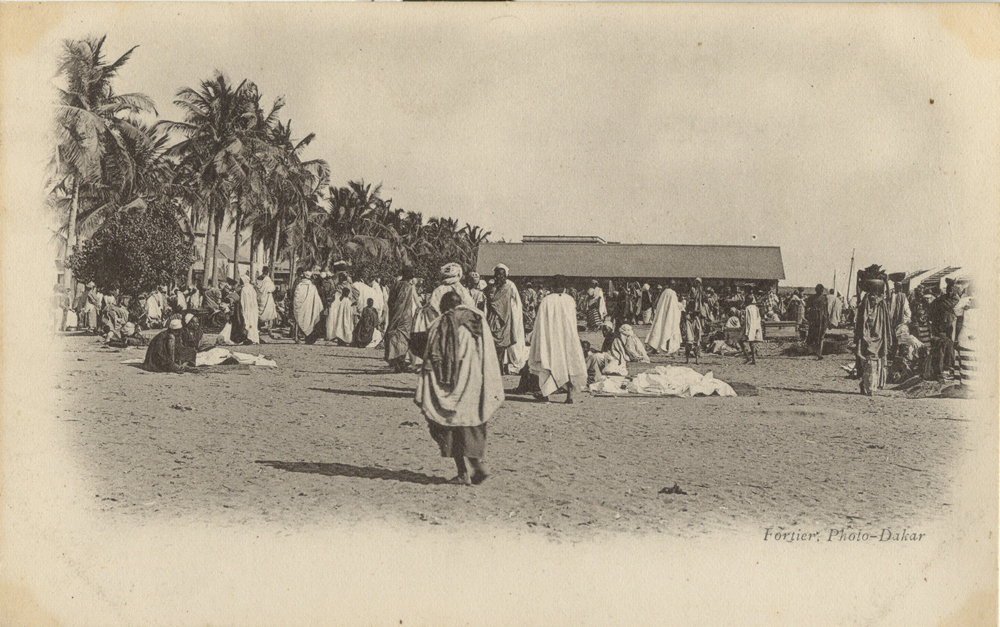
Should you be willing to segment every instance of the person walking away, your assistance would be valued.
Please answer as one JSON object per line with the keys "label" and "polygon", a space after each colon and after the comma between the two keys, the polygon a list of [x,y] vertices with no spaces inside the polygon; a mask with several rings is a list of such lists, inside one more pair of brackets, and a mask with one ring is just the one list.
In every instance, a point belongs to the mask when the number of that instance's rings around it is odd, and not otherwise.
{"label": "person walking away", "polygon": [[409,344],[413,327],[413,319],[419,306],[419,300],[414,283],[414,273],[412,267],[403,267],[401,278],[393,285],[389,292],[388,303],[388,312],[385,335],[385,359],[394,372],[398,373],[405,372],[408,366]]}
{"label": "person walking away", "polygon": [[566,404],[574,404],[574,392],[587,384],[587,368],[577,328],[576,307],[574,299],[566,293],[566,283],[564,277],[556,277],[555,292],[545,297],[540,303],[532,336],[528,362],[529,371],[538,376],[540,389],[539,400],[549,401],[549,397],[564,386],[567,390]]}
{"label": "person walking away", "polygon": [[461,282],[463,275],[462,267],[457,263],[452,262],[444,265],[441,269],[442,283],[431,292],[429,303],[434,311],[435,316],[440,315],[440,301],[444,294],[451,292],[458,294],[463,305],[469,307],[475,307],[475,304],[469,291]]}
{"label": "person walking away", "polygon": [[351,299],[351,291],[349,287],[344,287],[339,294],[336,294],[334,300],[331,304],[327,314],[325,329],[325,340],[336,342],[340,346],[348,346],[353,344],[354,332],[354,314],[355,306]]}
{"label": "person walking away", "polygon": [[806,305],[806,317],[808,325],[807,346],[813,348],[818,360],[823,359],[823,344],[829,321],[829,300],[824,285],[816,285],[816,293],[810,297]]}
{"label": "person walking away", "polygon": [[293,317],[294,321],[293,335],[295,343],[299,343],[299,330],[303,334],[305,343],[312,344],[318,339],[317,326],[323,310],[323,305],[317,288],[311,277],[311,272],[304,272],[300,269],[301,274],[295,288],[293,298]]}
{"label": "person walking away", "polygon": [[275,322],[277,318],[277,310],[274,295],[276,288],[271,276],[269,267],[263,266],[257,286],[259,314],[258,315],[259,322],[261,330],[266,330],[268,334],[272,334],[272,326]]}
{"label": "person walking away", "polygon": [[681,335],[681,308],[672,284],[668,283],[665,289],[661,292],[656,305],[651,327],[645,342],[650,346],[653,351],[666,354],[671,354],[679,350],[682,342]]}
{"label": "person walking away", "polygon": [[487,423],[504,400],[503,384],[489,325],[478,309],[462,304],[462,297],[453,291],[442,295],[439,304],[441,314],[430,326],[414,401],[421,410],[428,423],[430,434],[439,447],[442,457],[450,457],[455,461],[457,476],[450,482],[467,485],[479,485],[489,476],[484,461],[486,451]]}
{"label": "person walking away", "polygon": [[366,306],[362,309],[358,322],[354,329],[353,346],[360,348],[368,348],[376,345],[382,337],[376,337],[378,322],[378,315],[377,311],[374,307],[374,299],[368,298],[366,302]]}
{"label": "person walking away", "polygon": [[856,345],[855,353],[861,365],[860,392],[865,395],[873,397],[875,389],[883,389],[887,378],[886,359],[891,350],[894,337],[888,305],[885,299],[885,282],[877,279],[869,281],[867,290],[859,306],[856,318],[854,338]]}
{"label": "person walking away", "polygon": [[753,295],[748,293],[745,299],[743,317],[743,336],[740,342],[740,348],[745,358],[745,364],[756,365],[756,343],[763,341],[760,311],[756,303],[756,299]]}

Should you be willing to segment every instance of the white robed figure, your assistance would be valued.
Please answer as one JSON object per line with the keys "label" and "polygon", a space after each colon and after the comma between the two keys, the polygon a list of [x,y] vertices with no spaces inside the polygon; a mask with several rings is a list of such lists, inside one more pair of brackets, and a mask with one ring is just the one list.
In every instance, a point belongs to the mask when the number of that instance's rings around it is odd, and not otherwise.
{"label": "white robed figure", "polygon": [[258,287],[259,321],[262,324],[267,324],[273,322],[277,317],[277,312],[273,295],[276,289],[275,285],[268,272],[267,267],[262,271],[263,277],[260,281]]}
{"label": "white robed figure", "polygon": [[257,293],[256,289],[250,281],[248,275],[244,273],[241,277],[242,286],[240,293],[240,303],[247,339],[254,344],[260,344],[259,329],[259,314]]}
{"label": "white robed figure", "polygon": [[669,354],[676,352],[682,344],[680,325],[682,308],[678,300],[676,292],[668,286],[658,298],[651,327],[646,339],[646,343],[658,352]]}
{"label": "white robed figure", "polygon": [[341,293],[336,293],[329,309],[326,320],[325,339],[329,341],[339,340],[344,343],[349,345],[353,342],[354,322],[354,306],[349,294],[345,296]]}
{"label": "white robed figure", "polygon": [[529,371],[538,376],[541,395],[545,399],[565,385],[569,384],[566,403],[573,403],[573,391],[585,387],[587,380],[587,368],[577,328],[576,303],[570,295],[561,292],[548,295],[540,303],[532,335],[528,363]]}
{"label": "white robed figure", "polygon": [[306,273],[296,286],[293,297],[293,305],[295,322],[307,338],[311,335],[323,311],[323,305],[318,291],[311,278],[311,273]]}

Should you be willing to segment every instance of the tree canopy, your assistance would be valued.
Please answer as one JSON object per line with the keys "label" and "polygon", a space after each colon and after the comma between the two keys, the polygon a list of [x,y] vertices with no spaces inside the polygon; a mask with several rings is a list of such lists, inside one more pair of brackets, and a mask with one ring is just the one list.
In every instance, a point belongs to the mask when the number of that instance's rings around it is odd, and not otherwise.
{"label": "tree canopy", "polygon": [[194,244],[196,232],[205,234],[204,247],[198,250],[205,262],[204,284],[225,271],[215,267],[216,251],[224,227],[232,228],[234,252],[248,235],[255,267],[287,261],[292,268],[329,269],[335,261],[349,261],[357,271],[385,279],[394,276],[404,264],[415,267],[418,276],[433,280],[442,264],[457,261],[468,268],[475,264],[478,247],[490,235],[481,228],[444,217],[424,218],[423,214],[392,207],[392,200],[381,196],[381,186],[358,180],[339,186],[330,183],[330,166],[325,160],[304,155],[316,135],[308,132],[296,139],[290,120],[280,120],[286,100],[278,96],[269,107],[262,106],[263,96],[253,80],[232,81],[221,71],[191,87],[178,88],[174,103],[182,112],[182,120],[148,120],[158,114],[154,103],[142,93],[117,94],[112,82],[136,49],[132,47],[110,64],[104,60],[104,37],[65,41],[57,72],[62,80],[55,112],[57,139],[53,152],[50,204],[59,213],[68,256],[80,238],[99,232],[103,221],[112,220],[117,229],[129,218],[143,219],[142,229],[150,226],[147,215],[121,209],[145,202],[158,220],[172,221],[187,242]]}
{"label": "tree canopy", "polygon": [[85,282],[93,281],[99,289],[106,291],[117,289],[123,293],[136,296],[143,292],[181,280],[194,260],[193,248],[174,217],[172,208],[162,206],[166,201],[153,201],[149,203],[140,201],[119,210],[107,218],[97,230],[69,259],[69,263],[79,280]]}

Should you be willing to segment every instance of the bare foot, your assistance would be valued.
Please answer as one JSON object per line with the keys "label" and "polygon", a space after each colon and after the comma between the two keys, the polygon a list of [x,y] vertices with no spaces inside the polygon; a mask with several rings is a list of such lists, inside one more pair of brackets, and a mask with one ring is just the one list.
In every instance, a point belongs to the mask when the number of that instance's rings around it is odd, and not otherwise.
{"label": "bare foot", "polygon": [[460,474],[455,477],[451,479],[447,482],[448,484],[459,485],[464,485],[468,486],[473,484],[468,474]]}

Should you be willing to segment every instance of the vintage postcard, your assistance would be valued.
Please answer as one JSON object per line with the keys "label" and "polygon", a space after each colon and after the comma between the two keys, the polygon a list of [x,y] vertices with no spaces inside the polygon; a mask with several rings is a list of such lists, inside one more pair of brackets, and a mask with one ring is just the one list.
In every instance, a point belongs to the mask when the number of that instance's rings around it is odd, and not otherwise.
{"label": "vintage postcard", "polygon": [[0,434],[0,625],[427,625],[989,625],[997,623],[998,239],[1000,232],[1000,12],[996,5],[509,3],[162,3],[0,3],[0,163],[2,419]]}

